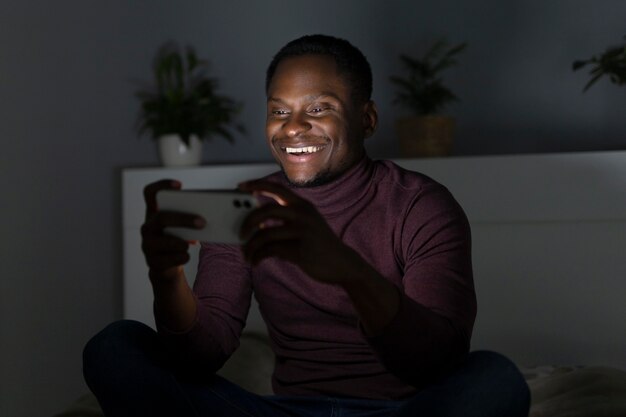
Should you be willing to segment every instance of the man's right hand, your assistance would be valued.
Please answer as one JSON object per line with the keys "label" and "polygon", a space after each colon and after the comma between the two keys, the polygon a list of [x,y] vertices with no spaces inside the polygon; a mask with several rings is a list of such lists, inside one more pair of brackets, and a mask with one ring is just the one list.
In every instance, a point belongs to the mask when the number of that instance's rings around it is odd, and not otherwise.
{"label": "man's right hand", "polygon": [[189,243],[182,239],[164,233],[165,227],[178,227],[201,228],[205,226],[205,220],[201,217],[193,214],[158,210],[156,195],[160,190],[181,188],[181,182],[174,180],[162,180],[148,185],[144,188],[144,197],[146,205],[146,216],[145,221],[141,228],[142,242],[142,248],[149,270],[149,277],[153,284],[163,283],[184,277],[183,266],[190,258],[188,251]]}

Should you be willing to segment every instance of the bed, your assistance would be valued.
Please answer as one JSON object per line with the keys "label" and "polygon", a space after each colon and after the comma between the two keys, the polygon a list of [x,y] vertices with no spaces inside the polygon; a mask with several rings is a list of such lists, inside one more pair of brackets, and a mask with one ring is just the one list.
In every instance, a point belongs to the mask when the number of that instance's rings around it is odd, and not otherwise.
{"label": "bed", "polygon": [[[491,349],[507,354],[523,370],[532,392],[532,416],[626,416],[626,305],[623,301],[626,286],[626,151],[396,160],[400,165],[426,174],[446,185],[464,207],[472,225],[475,279],[479,308],[471,349]],[[124,317],[142,321],[152,325],[150,292],[139,244],[139,231],[144,211],[141,190],[145,184],[164,177],[179,179],[188,188],[232,187],[241,180],[260,176],[275,169],[274,164],[246,164],[177,169],[128,169],[123,172],[124,298]],[[267,391],[272,358],[266,343],[264,326],[257,311],[253,309],[244,337],[245,342],[224,369],[224,373],[261,393]],[[92,397],[87,395],[73,406],[84,408],[81,415],[69,410],[63,416],[98,415]],[[195,258],[187,268],[187,276],[194,276]],[[255,357],[266,359],[253,365],[246,362]]]}

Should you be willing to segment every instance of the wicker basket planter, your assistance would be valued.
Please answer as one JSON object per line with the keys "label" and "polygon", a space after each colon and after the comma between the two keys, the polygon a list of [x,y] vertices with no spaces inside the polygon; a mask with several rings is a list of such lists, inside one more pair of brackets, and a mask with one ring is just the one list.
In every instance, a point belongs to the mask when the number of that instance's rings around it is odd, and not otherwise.
{"label": "wicker basket planter", "polygon": [[401,155],[408,158],[415,157],[436,157],[449,156],[452,150],[455,122],[452,117],[439,115],[425,115],[399,119],[396,123],[396,130],[399,140]]}

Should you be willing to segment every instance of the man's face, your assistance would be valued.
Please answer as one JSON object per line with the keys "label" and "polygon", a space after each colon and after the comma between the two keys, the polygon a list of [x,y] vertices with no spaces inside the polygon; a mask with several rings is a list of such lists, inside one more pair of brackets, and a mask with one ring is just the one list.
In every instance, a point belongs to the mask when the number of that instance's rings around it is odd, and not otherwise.
{"label": "man's face", "polygon": [[337,71],[335,62],[331,57],[320,55],[307,55],[283,59],[277,67],[268,89],[266,132],[267,140],[274,157],[281,167],[290,182],[298,186],[311,186],[325,183],[335,178],[357,163],[364,153],[363,139],[374,131],[376,123],[376,110],[373,102],[363,103],[355,103],[350,85]]}

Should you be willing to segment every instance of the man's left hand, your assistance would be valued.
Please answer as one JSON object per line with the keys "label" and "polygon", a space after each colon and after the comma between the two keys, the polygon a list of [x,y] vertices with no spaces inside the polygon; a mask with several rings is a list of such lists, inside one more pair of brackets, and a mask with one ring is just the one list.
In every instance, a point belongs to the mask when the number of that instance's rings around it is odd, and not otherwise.
{"label": "man's left hand", "polygon": [[240,234],[244,241],[243,250],[245,259],[254,266],[266,258],[275,257],[288,261],[300,267],[307,275],[316,280],[334,284],[349,284],[364,267],[362,258],[352,249],[343,243],[312,204],[282,185],[265,181],[253,181],[240,184],[239,188],[244,191],[273,198],[279,204],[266,204],[256,209],[244,220]]}

